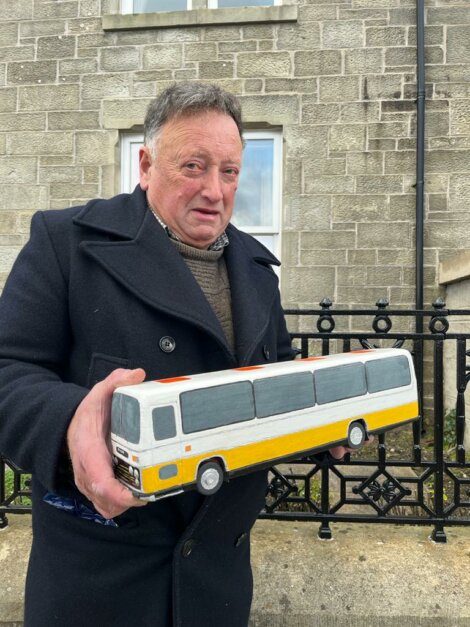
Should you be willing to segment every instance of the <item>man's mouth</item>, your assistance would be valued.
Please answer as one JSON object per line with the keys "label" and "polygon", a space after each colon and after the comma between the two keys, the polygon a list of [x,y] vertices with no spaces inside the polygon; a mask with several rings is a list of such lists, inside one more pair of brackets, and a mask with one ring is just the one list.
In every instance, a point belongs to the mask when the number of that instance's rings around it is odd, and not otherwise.
{"label": "man's mouth", "polygon": [[210,221],[214,220],[219,214],[220,212],[216,210],[205,208],[196,208],[192,210],[194,211],[201,220],[205,220]]}

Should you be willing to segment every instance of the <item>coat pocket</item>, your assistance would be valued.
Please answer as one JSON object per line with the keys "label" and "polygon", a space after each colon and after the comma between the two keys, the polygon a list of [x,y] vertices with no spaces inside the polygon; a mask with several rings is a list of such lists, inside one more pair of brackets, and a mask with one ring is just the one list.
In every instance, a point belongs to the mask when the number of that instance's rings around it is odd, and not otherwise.
{"label": "coat pocket", "polygon": [[129,368],[129,360],[100,353],[93,353],[92,356],[88,372],[87,383],[87,387],[91,388],[97,383],[104,379],[117,368]]}

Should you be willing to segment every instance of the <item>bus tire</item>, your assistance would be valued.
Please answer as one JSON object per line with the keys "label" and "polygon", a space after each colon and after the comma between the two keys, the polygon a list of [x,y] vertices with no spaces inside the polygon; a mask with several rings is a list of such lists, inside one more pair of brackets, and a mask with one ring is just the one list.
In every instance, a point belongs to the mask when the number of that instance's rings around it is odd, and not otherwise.
{"label": "bus tire", "polygon": [[358,449],[362,447],[367,437],[366,430],[362,422],[356,421],[349,425],[348,432],[348,438],[347,447],[354,449]]}
{"label": "bus tire", "polygon": [[224,477],[223,471],[219,463],[212,461],[210,461],[200,465],[197,476],[197,491],[203,495],[209,496],[215,494],[222,485]]}

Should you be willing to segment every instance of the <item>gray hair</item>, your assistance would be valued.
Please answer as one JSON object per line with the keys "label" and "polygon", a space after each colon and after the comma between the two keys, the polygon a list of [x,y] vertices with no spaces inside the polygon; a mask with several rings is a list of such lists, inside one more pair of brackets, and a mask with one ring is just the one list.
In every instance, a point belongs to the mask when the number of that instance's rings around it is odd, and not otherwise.
{"label": "gray hair", "polygon": [[243,144],[241,106],[239,101],[235,96],[216,85],[197,82],[180,82],[172,85],[159,94],[149,105],[144,122],[144,143],[149,149],[153,158],[155,158],[155,144],[158,139],[161,129],[166,122],[178,116],[192,115],[209,111],[216,111],[230,116],[236,124]]}

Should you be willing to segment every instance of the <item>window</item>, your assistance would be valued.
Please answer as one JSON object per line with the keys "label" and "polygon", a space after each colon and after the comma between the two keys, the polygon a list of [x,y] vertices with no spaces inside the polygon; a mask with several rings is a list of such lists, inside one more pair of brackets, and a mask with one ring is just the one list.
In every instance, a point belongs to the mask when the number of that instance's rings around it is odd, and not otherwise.
{"label": "window", "polygon": [[257,380],[254,383],[256,414],[259,418],[302,409],[313,406],[315,402],[314,396],[313,377],[310,372],[286,375]]}
{"label": "window", "polygon": [[[232,222],[240,230],[250,233],[278,257],[280,256],[280,231],[282,160],[282,137],[280,132],[264,131],[246,131],[244,135],[246,142],[243,158],[243,166],[238,189]],[[142,134],[130,133],[122,135],[121,148],[121,191],[130,193],[139,182],[139,166],[138,153],[143,141]]]}
{"label": "window", "polygon": [[193,8],[191,5],[192,4],[191,0],[121,0],[121,13],[126,14],[132,13],[136,14],[143,13],[167,11],[179,11]]}
{"label": "window", "polygon": [[367,393],[364,364],[360,363],[355,363],[316,370],[314,377],[316,397],[318,404],[323,404],[363,395]]}
{"label": "window", "polygon": [[245,382],[229,384],[185,392],[180,395],[183,427],[184,433],[191,433],[254,419],[254,406],[253,389],[251,383]]}
{"label": "window", "polygon": [[372,360],[366,362],[366,373],[368,389],[370,393],[378,392],[408,385],[411,383],[411,376],[408,359],[403,355],[382,360]]}
{"label": "window", "polygon": [[139,402],[135,398],[122,394],[113,394],[111,417],[111,432],[133,444],[138,444],[140,438],[140,413]]}
{"label": "window", "polygon": [[155,440],[162,440],[172,438],[176,436],[176,425],[175,421],[174,410],[172,406],[156,407],[152,411],[153,432],[154,434]]}
{"label": "window", "polygon": [[211,8],[225,8],[232,7],[255,6],[267,6],[280,5],[282,0],[209,0],[208,7]]}

